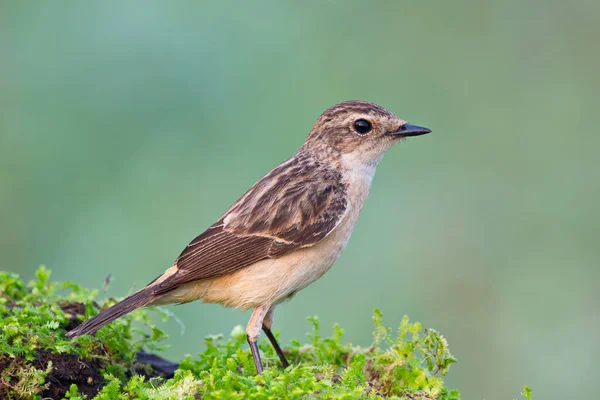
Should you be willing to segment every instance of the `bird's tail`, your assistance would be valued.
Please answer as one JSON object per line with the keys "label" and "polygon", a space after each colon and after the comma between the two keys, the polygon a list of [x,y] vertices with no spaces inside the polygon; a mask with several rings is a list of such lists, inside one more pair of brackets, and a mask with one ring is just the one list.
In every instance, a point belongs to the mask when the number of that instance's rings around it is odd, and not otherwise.
{"label": "bird's tail", "polygon": [[141,307],[148,305],[157,298],[153,292],[153,288],[149,287],[146,287],[131,295],[120,302],[105,310],[84,322],[76,328],[70,331],[66,335],[67,337],[74,338],[87,334],[92,334],[105,325]]}

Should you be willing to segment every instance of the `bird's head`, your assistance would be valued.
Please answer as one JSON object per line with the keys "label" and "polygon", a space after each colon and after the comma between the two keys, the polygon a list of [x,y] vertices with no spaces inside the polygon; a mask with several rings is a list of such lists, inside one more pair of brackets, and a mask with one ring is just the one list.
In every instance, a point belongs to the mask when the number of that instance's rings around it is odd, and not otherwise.
{"label": "bird's head", "polygon": [[310,151],[316,155],[337,156],[350,160],[354,164],[376,165],[386,151],[395,143],[407,137],[430,133],[429,129],[409,124],[381,106],[367,101],[344,101],[329,108],[317,119],[302,149]]}

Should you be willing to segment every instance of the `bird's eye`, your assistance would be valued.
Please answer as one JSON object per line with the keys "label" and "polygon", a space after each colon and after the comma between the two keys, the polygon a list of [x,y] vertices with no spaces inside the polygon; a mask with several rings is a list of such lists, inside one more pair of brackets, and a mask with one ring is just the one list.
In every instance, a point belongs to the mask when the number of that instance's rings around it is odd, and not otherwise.
{"label": "bird's eye", "polygon": [[359,119],[354,122],[354,129],[360,134],[366,134],[372,130],[372,126],[370,122],[364,119]]}

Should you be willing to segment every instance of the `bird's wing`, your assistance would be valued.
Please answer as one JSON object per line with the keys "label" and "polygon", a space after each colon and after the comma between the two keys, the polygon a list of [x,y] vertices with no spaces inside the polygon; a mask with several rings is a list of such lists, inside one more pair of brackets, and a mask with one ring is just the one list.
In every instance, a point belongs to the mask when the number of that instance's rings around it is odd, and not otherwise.
{"label": "bird's wing", "polygon": [[298,155],[273,170],[258,182],[229,209],[220,220],[192,241],[184,250],[176,261],[170,275],[155,286],[158,294],[165,293],[185,283],[234,272],[262,260],[279,257],[299,248],[312,246],[326,237],[341,221],[347,209],[346,189],[339,172],[321,166],[313,160]]}

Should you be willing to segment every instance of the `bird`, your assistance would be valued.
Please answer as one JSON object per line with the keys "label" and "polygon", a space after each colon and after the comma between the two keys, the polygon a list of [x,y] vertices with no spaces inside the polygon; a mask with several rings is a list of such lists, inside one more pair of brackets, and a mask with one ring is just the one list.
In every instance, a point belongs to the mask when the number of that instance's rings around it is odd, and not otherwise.
{"label": "bird", "polygon": [[264,371],[257,343],[262,329],[273,346],[284,368],[290,365],[272,332],[275,307],[323,276],[338,259],[348,242],[371,187],[377,165],[387,150],[400,141],[432,132],[427,128],[409,124],[381,106],[368,101],[350,100],[333,105],[317,118],[304,143],[295,155],[270,171],[237,200],[214,224],[188,244],[170,268],[143,288],[121,301],[97,314],[66,334],[70,338],[94,333],[103,326],[141,307],[186,303],[196,300],[252,311],[246,330],[247,339],[258,375]]}

